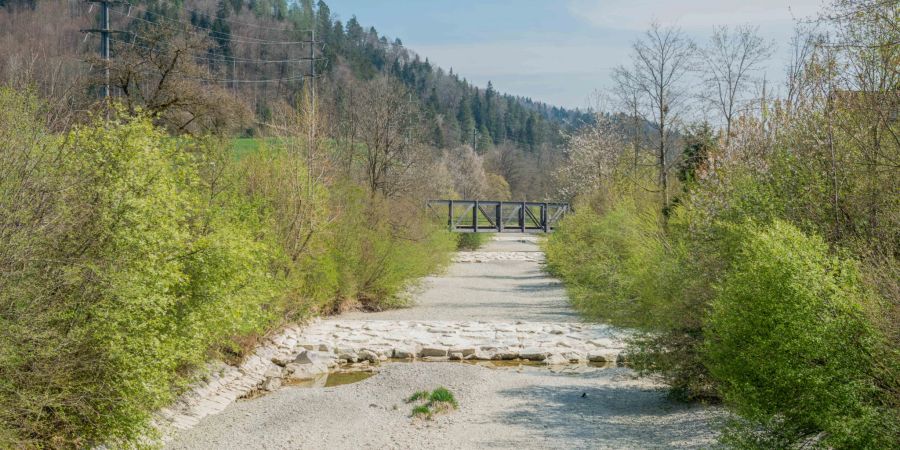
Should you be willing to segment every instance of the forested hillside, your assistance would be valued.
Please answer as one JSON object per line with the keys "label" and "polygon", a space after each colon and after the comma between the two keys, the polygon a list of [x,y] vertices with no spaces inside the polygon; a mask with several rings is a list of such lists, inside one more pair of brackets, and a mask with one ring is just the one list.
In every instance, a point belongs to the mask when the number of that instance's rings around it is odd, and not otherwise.
{"label": "forested hillside", "polygon": [[[374,26],[361,25],[353,15],[345,23],[335,18],[326,2],[301,1],[209,0],[173,1],[139,0],[113,5],[109,18],[114,31],[112,47],[113,95],[135,96],[127,84],[135,82],[135,67],[123,67],[131,55],[160,48],[161,43],[181,50],[183,58],[195,61],[196,67],[172,67],[169,76],[190,80],[235,96],[250,115],[235,115],[214,126],[232,126],[249,136],[266,132],[258,122],[268,122],[279,102],[295,103],[296,92],[311,80],[313,57],[323,91],[322,100],[334,107],[344,102],[347,84],[385,75],[406,85],[429,123],[428,140],[439,148],[469,144],[483,153],[491,146],[509,142],[528,152],[562,143],[562,132],[592,120],[591,114],[555,107],[528,99],[498,92],[490,85],[481,88],[468,83],[463,75],[432,65],[426,55],[419,55],[404,46],[401,40],[380,35]],[[102,62],[91,59],[99,45],[98,33],[83,35],[79,29],[97,28],[99,9],[83,2],[59,1],[39,2],[11,0],[0,4],[5,10],[2,19],[11,41],[2,54],[8,65],[2,69],[7,79],[23,68],[11,63],[53,65],[57,72],[52,80],[42,80],[45,90],[59,87],[49,85],[97,78]],[[197,115],[202,114],[200,98],[179,105]],[[27,50],[50,59],[28,63]],[[199,119],[181,127],[194,131],[200,128]],[[28,43],[14,37],[34,36]]]}

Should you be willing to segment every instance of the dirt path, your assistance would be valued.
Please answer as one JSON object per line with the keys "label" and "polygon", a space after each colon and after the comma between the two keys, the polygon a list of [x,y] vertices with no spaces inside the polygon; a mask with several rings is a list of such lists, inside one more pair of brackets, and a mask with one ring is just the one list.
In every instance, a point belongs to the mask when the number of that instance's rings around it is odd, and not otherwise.
{"label": "dirt path", "polygon": [[[400,449],[541,448],[708,448],[715,440],[714,424],[724,415],[719,409],[668,402],[664,389],[624,368],[597,368],[582,366],[499,368],[455,362],[384,363],[376,375],[358,383],[334,387],[307,388],[287,387],[257,399],[238,401],[219,414],[205,418],[194,428],[181,432],[166,447],[172,449],[332,449],[383,448]],[[444,275],[429,278],[412,308],[374,314],[352,313],[328,321],[418,321],[422,320],[508,322],[574,323],[580,319],[566,305],[565,293],[559,282],[541,271],[537,246],[512,234],[491,242],[475,262],[454,263]],[[456,394],[461,409],[428,422],[409,418],[410,407],[402,401],[414,391],[432,389],[444,385]]]}

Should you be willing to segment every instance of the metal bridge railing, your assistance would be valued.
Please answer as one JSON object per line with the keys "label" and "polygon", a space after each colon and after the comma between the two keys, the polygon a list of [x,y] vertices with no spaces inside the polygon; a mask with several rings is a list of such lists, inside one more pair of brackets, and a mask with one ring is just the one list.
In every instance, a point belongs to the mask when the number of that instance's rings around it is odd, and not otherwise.
{"label": "metal bridge railing", "polygon": [[556,224],[564,215],[570,211],[570,205],[566,203],[536,202],[514,202],[470,200],[432,200],[427,203],[429,208],[441,217],[445,217],[450,230],[456,232],[515,232],[522,233],[551,232]]}

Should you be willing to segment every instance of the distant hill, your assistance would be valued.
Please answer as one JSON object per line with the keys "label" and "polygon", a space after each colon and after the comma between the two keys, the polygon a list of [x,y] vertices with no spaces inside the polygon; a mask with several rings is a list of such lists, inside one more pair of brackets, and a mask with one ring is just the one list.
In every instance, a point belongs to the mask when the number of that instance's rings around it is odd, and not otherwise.
{"label": "distant hill", "polygon": [[[346,23],[336,20],[326,2],[273,0],[134,0],[113,5],[110,16],[111,28],[122,31],[113,35],[112,51],[113,59],[130,47],[149,45],[145,31],[148,24],[179,31],[184,37],[208,39],[211,43],[207,52],[191,55],[207,66],[209,75],[248,105],[260,121],[267,120],[278,102],[291,102],[310,71],[308,42],[314,29],[317,42],[315,52],[317,73],[325,78],[324,86],[348,77],[365,80],[380,75],[392,77],[409,87],[434,126],[430,138],[437,147],[451,147],[467,142],[481,148],[486,144],[514,143],[519,148],[532,151],[543,146],[558,146],[562,141],[561,131],[570,130],[592,120],[592,116],[583,111],[560,108],[526,98],[497,92],[491,85],[479,87],[468,82],[464,76],[432,65],[426,55],[419,55],[403,46],[399,38],[390,39],[378,33],[374,26],[362,26],[353,15]],[[7,29],[8,53],[27,54],[37,47],[50,56],[74,56],[82,60],[96,53],[100,38],[95,34],[84,36],[79,29],[97,27],[99,7],[78,0],[0,0],[0,9],[17,12],[15,18],[8,19],[10,28],[21,26],[22,30]],[[65,70],[76,72],[97,68],[68,62]],[[19,35],[37,30],[32,39],[21,40]],[[70,73],[69,78],[76,79],[78,74]]]}

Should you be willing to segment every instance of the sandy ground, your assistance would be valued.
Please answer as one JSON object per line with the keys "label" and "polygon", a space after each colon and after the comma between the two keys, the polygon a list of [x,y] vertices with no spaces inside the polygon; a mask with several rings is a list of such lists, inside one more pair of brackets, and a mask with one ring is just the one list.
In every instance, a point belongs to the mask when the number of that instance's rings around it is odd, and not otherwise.
{"label": "sandy ground", "polygon": [[[724,417],[722,409],[681,404],[667,400],[664,388],[623,368],[587,368],[553,371],[545,367],[495,368],[450,362],[434,363],[384,363],[377,375],[356,384],[324,388],[287,387],[264,397],[234,403],[221,413],[204,419],[197,427],[179,434],[166,448],[173,449],[463,449],[490,448],[518,449],[707,448],[714,444],[716,423]],[[428,279],[413,308],[372,314],[355,313],[335,318],[410,320],[515,320],[572,322],[579,320],[566,305],[565,293],[558,281],[546,276],[537,263],[520,261],[453,264],[444,275]],[[417,390],[429,390],[443,385],[455,393],[461,408],[430,422],[412,418],[404,399]],[[536,244],[518,242],[519,236],[509,235],[486,246],[488,251],[538,251]]]}

